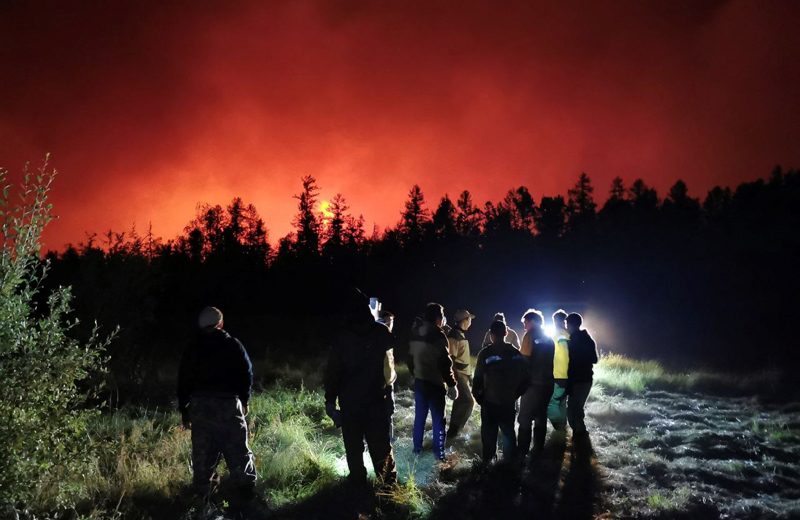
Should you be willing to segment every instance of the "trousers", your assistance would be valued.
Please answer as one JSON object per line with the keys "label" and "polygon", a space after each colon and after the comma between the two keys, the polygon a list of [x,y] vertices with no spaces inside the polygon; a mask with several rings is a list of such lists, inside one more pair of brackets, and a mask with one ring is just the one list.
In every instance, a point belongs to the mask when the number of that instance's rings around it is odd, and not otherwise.
{"label": "trousers", "polygon": [[587,431],[584,420],[585,416],[584,407],[591,389],[592,381],[586,382],[574,382],[569,385],[569,393],[567,401],[567,415],[570,426],[574,434],[581,434]]}
{"label": "trousers", "polygon": [[193,483],[198,493],[207,493],[221,457],[224,457],[232,479],[241,487],[252,489],[257,478],[253,454],[249,447],[247,422],[239,399],[235,397],[218,397],[192,396],[189,408],[191,422]]}
{"label": "trousers", "polygon": [[514,424],[516,412],[514,402],[503,405],[490,403],[481,404],[481,433],[483,462],[487,463],[495,459],[498,439],[498,428],[502,434],[503,458],[508,459],[516,454],[516,438]]}
{"label": "trousers", "polygon": [[449,427],[447,433],[447,437],[453,437],[457,436],[466,424],[473,410],[475,402],[471,392],[469,377],[467,374],[457,373],[457,382],[458,396],[453,403]]}
{"label": "trousers", "polygon": [[383,483],[390,484],[396,482],[396,467],[391,443],[392,427],[391,414],[387,413],[386,403],[380,402],[373,405],[353,410],[342,410],[342,434],[351,481],[355,483],[366,483],[367,472],[363,461],[364,445],[365,441],[372,461],[376,476]]}
{"label": "trousers", "polygon": [[553,391],[553,384],[532,384],[521,398],[518,420],[519,425],[518,438],[518,448],[521,455],[527,454],[530,449],[532,433],[534,449],[539,451],[544,447],[546,436],[548,407]]}
{"label": "trousers", "polygon": [[413,449],[415,453],[421,453],[428,412],[431,416],[433,433],[433,446],[434,456],[439,460],[445,460],[445,400],[446,392],[443,386],[420,379],[415,379],[414,387],[415,405],[415,415],[413,431]]}

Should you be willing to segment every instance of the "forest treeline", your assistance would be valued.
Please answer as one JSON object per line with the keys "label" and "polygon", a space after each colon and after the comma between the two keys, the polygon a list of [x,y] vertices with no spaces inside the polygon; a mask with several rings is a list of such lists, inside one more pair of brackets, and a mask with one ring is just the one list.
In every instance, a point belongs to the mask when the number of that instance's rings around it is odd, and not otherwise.
{"label": "forest treeline", "polygon": [[769,177],[730,188],[716,186],[701,199],[690,197],[686,183],[678,180],[663,197],[639,178],[629,185],[617,177],[605,194],[597,194],[589,176],[583,172],[566,195],[535,197],[525,185],[510,189],[503,200],[478,204],[468,190],[430,202],[417,184],[411,188],[397,224],[381,232],[366,229],[364,217],[352,214],[343,194],[337,194],[320,214],[319,186],[313,176],[302,177],[292,232],[270,246],[267,227],[254,206],[237,197],[228,206],[203,204],[180,236],[167,240],[134,230],[90,237],[85,243],[45,255],[52,268],[46,282],[49,286],[72,285],[76,313],[87,335],[95,319],[105,329],[121,328],[109,351],[112,381],[124,393],[170,385],[179,354],[192,338],[197,311],[208,304],[224,309],[227,328],[241,338],[255,360],[292,361],[315,358],[325,350],[326,339],[338,322],[336,294],[352,284],[377,297],[396,315],[401,356],[410,322],[429,300],[444,303],[447,313],[465,307],[478,315],[469,339],[476,350],[494,311],[505,311],[513,327],[528,306],[550,312],[560,307],[583,313],[603,350],[708,366],[749,368],[797,365],[792,321],[800,285],[797,274],[800,257],[800,171],[775,168]]}

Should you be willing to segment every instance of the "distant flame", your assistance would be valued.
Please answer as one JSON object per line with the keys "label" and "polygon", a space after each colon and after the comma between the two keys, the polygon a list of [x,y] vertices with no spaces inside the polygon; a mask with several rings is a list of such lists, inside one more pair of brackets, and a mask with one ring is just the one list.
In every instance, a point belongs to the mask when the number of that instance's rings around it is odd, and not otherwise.
{"label": "distant flame", "polygon": [[319,211],[322,216],[323,220],[329,220],[333,218],[334,214],[330,209],[331,204],[328,200],[324,200],[319,203]]}

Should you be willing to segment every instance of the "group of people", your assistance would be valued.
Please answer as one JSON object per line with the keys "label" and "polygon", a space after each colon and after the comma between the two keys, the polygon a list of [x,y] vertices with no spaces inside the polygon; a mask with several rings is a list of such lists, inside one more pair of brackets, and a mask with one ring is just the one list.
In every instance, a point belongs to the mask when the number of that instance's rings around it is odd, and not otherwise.
{"label": "group of people", "polygon": [[[582,326],[582,315],[559,310],[552,315],[554,333],[546,334],[543,313],[531,308],[520,319],[525,330],[522,339],[508,326],[502,313],[495,314],[473,368],[467,332],[476,316],[465,310],[457,310],[453,316],[453,327],[447,325],[443,305],[429,302],[421,316],[414,320],[409,341],[408,365],[413,379],[415,413],[412,438],[414,454],[422,453],[427,418],[431,417],[433,455],[440,461],[446,461],[448,442],[457,438],[470,418],[476,402],[481,408],[482,461],[487,464],[496,458],[498,431],[502,435],[503,459],[520,460],[532,450],[536,452],[543,450],[549,420],[556,431],[565,431],[568,423],[576,441],[588,436],[584,418],[584,407],[592,385],[593,366],[598,360],[596,343]],[[326,411],[337,426],[341,425],[351,482],[366,484],[363,456],[365,440],[379,482],[390,484],[397,480],[392,445],[393,386],[395,378],[392,331],[394,316],[386,311],[374,317],[363,304],[361,310],[350,315],[351,322],[333,342],[325,377]],[[445,413],[447,397],[453,401],[448,428]]]}
{"label": "group of people", "polygon": [[[446,444],[458,437],[469,420],[476,402],[480,407],[483,463],[495,460],[499,430],[502,440],[503,459],[519,460],[531,450],[538,451],[544,448],[548,419],[558,431],[570,424],[574,440],[587,437],[583,410],[592,385],[593,365],[598,359],[595,342],[582,326],[582,316],[558,310],[552,317],[555,333],[546,335],[542,312],[530,308],[521,318],[524,331],[521,341],[502,313],[495,314],[473,368],[467,332],[476,316],[465,310],[456,310],[452,327],[447,326],[443,305],[431,302],[413,323],[409,343],[408,365],[414,380],[414,400],[413,451],[421,454],[427,418],[432,417],[433,455],[442,462],[446,459]],[[367,484],[367,472],[363,462],[365,441],[379,482],[390,486],[397,478],[392,446],[395,380],[393,314],[369,307],[360,292],[345,299],[340,309],[342,326],[331,337],[331,348],[324,376],[326,414],[342,432],[351,483],[360,486]],[[184,426],[192,430],[193,483],[197,491],[206,494],[220,457],[224,457],[231,474],[246,495],[251,494],[256,477],[253,454],[248,445],[247,408],[253,381],[252,365],[243,344],[223,330],[223,313],[209,306],[199,314],[200,339],[183,354],[178,377],[178,402]],[[444,411],[447,397],[453,401],[448,429]]]}

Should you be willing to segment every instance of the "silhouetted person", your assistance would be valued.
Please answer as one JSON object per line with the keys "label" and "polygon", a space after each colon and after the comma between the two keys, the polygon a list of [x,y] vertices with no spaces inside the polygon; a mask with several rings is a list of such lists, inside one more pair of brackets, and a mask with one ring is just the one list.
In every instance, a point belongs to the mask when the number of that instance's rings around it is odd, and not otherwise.
{"label": "silhouetted person", "polygon": [[470,327],[475,316],[466,310],[457,310],[454,314],[454,326],[447,335],[450,355],[452,359],[457,382],[458,396],[453,403],[450,423],[447,434],[447,438],[451,439],[456,437],[464,427],[472,412],[475,402],[471,392],[471,384],[472,374],[469,342],[466,338],[465,333]]}
{"label": "silhouetted person", "polygon": [[[395,363],[393,351],[387,351],[384,364],[384,374],[388,383],[386,388],[387,396],[387,409],[392,417],[395,411],[394,384],[396,381],[397,375],[394,367]],[[395,318],[393,313],[382,309],[379,313],[377,322],[386,326],[390,333],[392,333]],[[395,440],[393,424],[393,419],[392,419],[390,437],[393,441]]]}
{"label": "silhouetted person", "polygon": [[568,377],[569,355],[569,334],[566,328],[565,320],[568,314],[562,310],[558,310],[552,316],[554,331],[553,337],[555,345],[553,364],[553,373],[554,381],[553,392],[548,409],[548,416],[556,430],[565,430],[567,421],[566,406]]}
{"label": "silhouetted person", "polygon": [[[508,332],[507,341],[513,345],[516,349],[520,350],[520,340],[518,335],[516,331],[512,328],[508,326]],[[506,319],[504,313],[498,312],[493,316],[492,322],[497,321],[501,321],[507,325]],[[491,344],[490,330],[487,330],[483,339],[481,346],[482,348]]]}
{"label": "silhouetted person", "polygon": [[593,365],[598,362],[598,358],[596,344],[587,331],[581,327],[583,321],[581,315],[577,313],[571,313],[566,318],[566,325],[570,336],[569,348],[568,384],[569,390],[567,414],[570,426],[573,431],[573,436],[587,435],[584,419],[584,409],[593,381]]}
{"label": "silhouetted person", "polygon": [[385,324],[376,322],[371,313],[366,299],[355,291],[344,304],[344,316],[341,329],[334,335],[324,379],[326,412],[337,427],[341,426],[349,472],[349,480],[358,490],[367,484],[367,473],[363,461],[364,444],[365,440],[378,479],[381,484],[390,484],[396,481],[396,469],[391,443],[391,406],[386,402],[390,398],[386,388],[395,378],[392,354],[394,339]]}
{"label": "silhouetted person", "polygon": [[543,317],[540,311],[529,309],[522,317],[522,321],[525,331],[522,341],[520,353],[528,359],[530,370],[530,385],[521,399],[518,420],[519,425],[518,440],[519,451],[521,456],[527,454],[530,448],[533,422],[533,441],[534,451],[541,451],[545,444],[547,425],[547,410],[554,388],[553,365],[555,345],[552,339],[546,335],[543,329]]}
{"label": "silhouetted person", "polygon": [[201,494],[207,494],[221,455],[223,456],[235,485],[247,498],[251,495],[256,478],[253,454],[248,445],[247,407],[251,392],[253,377],[250,359],[242,343],[223,330],[223,314],[215,307],[207,307],[199,314],[198,321],[200,332],[196,340],[184,353],[181,360],[178,377],[178,404],[184,426],[192,430],[192,464],[194,489]]}
{"label": "silhouetted person", "polygon": [[442,328],[445,320],[443,307],[437,303],[428,303],[423,318],[416,320],[412,327],[409,348],[409,368],[414,377],[415,415],[413,434],[413,451],[417,454],[422,451],[425,424],[429,411],[432,419],[434,456],[441,461],[445,460],[445,398],[448,394],[453,399],[458,398],[457,382],[452,366],[452,361],[449,355],[447,338]]}
{"label": "silhouetted person", "polygon": [[498,429],[502,432],[503,454],[504,460],[510,460],[516,454],[516,440],[514,424],[516,414],[515,402],[525,391],[529,383],[528,363],[518,350],[505,341],[507,334],[507,325],[499,320],[492,323],[490,330],[492,344],[482,349],[477,358],[473,390],[473,395],[481,407],[481,425],[482,457],[485,464],[491,462],[496,456]]}

